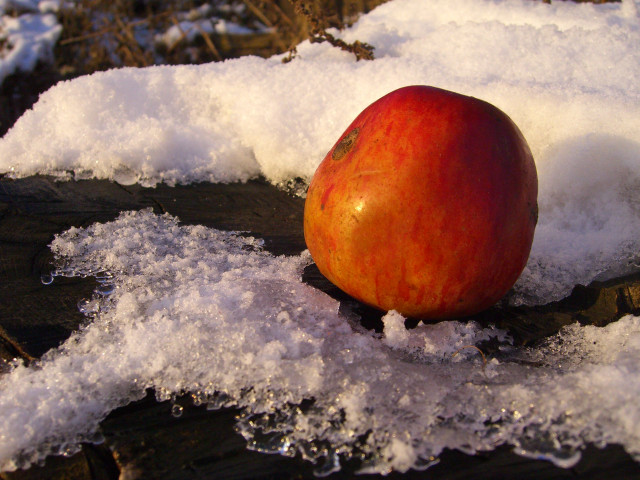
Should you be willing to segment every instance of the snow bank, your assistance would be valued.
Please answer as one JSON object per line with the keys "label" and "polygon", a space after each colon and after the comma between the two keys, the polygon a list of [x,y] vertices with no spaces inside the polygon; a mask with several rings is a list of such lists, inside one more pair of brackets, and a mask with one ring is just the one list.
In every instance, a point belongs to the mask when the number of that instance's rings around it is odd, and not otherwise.
{"label": "snow bank", "polygon": [[[531,145],[544,178],[551,151],[573,139],[595,134],[608,134],[633,141],[638,130],[638,42],[640,37],[635,3],[628,0],[620,4],[601,5],[562,3],[551,6],[529,1],[438,1],[396,0],[375,9],[342,35],[348,42],[357,39],[375,44],[377,60],[356,62],[352,55],[323,44],[304,43],[298,47],[299,55],[293,62],[281,65],[279,56],[267,60],[249,57],[201,66],[114,70],[78,79],[50,89],[0,142],[0,169],[19,175],[76,171],[76,175],[115,179],[124,166],[132,170],[129,182],[188,182],[196,180],[240,179],[261,174],[276,183],[294,176],[309,178],[330,146],[361,109],[389,91],[408,84],[429,84],[484,98],[506,111],[520,126]],[[231,159],[247,158],[235,173],[227,173]]]}

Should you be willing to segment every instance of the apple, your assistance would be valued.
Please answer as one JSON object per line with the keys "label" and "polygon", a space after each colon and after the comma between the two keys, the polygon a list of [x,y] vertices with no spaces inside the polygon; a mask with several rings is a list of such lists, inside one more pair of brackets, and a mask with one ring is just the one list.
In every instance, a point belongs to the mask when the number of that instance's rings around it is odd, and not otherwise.
{"label": "apple", "polygon": [[529,255],[537,219],[537,172],[531,152],[520,130],[505,113],[485,101],[430,86],[408,86],[394,91],[376,101],[359,114],[328,153],[314,174],[307,193],[304,212],[304,237],[311,255],[321,273],[342,290],[360,301],[383,310],[395,310],[406,316],[428,319],[459,318],[477,313],[493,305],[509,291],[523,270]]}

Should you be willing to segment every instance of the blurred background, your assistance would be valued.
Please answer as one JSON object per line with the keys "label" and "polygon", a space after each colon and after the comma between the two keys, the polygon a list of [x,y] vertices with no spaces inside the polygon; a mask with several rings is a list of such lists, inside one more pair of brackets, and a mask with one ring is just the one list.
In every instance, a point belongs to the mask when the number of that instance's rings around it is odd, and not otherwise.
{"label": "blurred background", "polygon": [[0,135],[4,135],[22,113],[33,105],[40,94],[59,81],[112,68],[175,64],[197,64],[249,55],[267,56],[289,52],[282,61],[295,57],[295,45],[308,38],[314,38],[318,41],[336,41],[325,29],[342,28],[353,23],[358,17],[387,0],[170,0],[0,0]]}

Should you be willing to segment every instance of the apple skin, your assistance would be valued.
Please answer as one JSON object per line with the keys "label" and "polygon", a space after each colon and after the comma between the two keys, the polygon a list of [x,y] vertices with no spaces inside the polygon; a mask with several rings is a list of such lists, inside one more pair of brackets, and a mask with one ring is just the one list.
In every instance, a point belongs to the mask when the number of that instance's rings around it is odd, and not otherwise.
{"label": "apple skin", "polygon": [[320,272],[342,290],[360,301],[383,310],[395,310],[406,316],[428,319],[458,318],[475,314],[490,307],[503,297],[518,279],[528,259],[537,220],[537,175],[534,160],[525,139],[513,121],[499,109],[482,100],[429,86],[408,86],[391,92],[366,108],[349,126],[318,167],[308,189],[304,213],[304,236],[309,251]]}

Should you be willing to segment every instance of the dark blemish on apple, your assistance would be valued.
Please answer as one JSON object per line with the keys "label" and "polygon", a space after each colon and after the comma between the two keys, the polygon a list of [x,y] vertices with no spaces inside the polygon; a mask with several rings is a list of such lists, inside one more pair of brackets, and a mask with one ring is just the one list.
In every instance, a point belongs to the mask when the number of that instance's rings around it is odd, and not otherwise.
{"label": "dark blemish on apple", "polygon": [[537,225],[539,212],[538,204],[537,201],[533,207],[530,207],[530,216],[534,223],[534,225]]}
{"label": "dark blemish on apple", "polygon": [[356,127],[347,134],[339,143],[335,148],[332,154],[332,158],[334,161],[338,161],[346,155],[350,151],[354,144],[359,134],[360,128]]}

